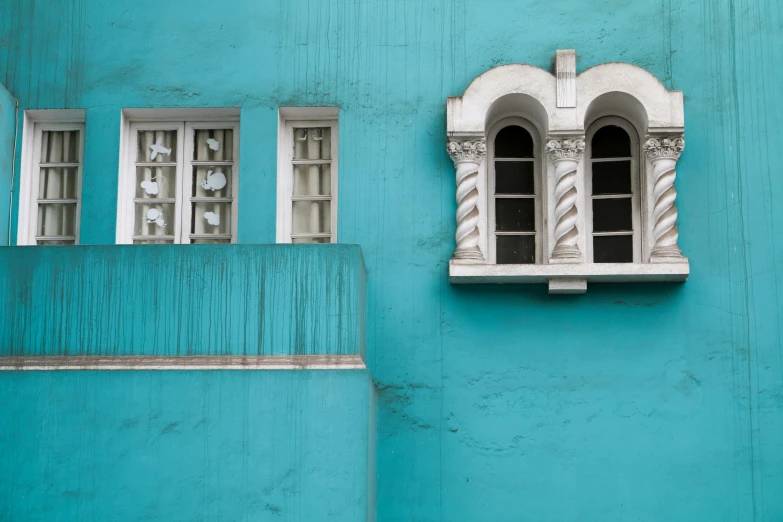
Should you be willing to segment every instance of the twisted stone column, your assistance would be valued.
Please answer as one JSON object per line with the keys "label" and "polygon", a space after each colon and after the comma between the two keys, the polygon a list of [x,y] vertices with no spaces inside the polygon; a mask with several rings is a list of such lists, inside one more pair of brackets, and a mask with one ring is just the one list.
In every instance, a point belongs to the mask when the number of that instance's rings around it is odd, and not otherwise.
{"label": "twisted stone column", "polygon": [[458,205],[456,215],[457,226],[456,237],[456,249],[452,257],[456,260],[464,260],[485,261],[479,246],[480,233],[478,228],[479,216],[478,203],[479,199],[478,182],[479,166],[486,153],[485,139],[474,139],[460,141],[449,141],[447,147],[448,152],[456,168],[456,180],[457,184],[456,197]]}
{"label": "twisted stone column", "polygon": [[577,225],[578,210],[576,205],[577,199],[577,193],[576,184],[578,163],[584,151],[585,145],[583,138],[573,139],[552,139],[547,142],[546,149],[549,159],[555,164],[555,176],[556,184],[553,195],[555,204],[554,215],[556,223],[554,233],[555,244],[551,255],[550,262],[559,263],[579,263],[583,261],[583,257],[578,245],[579,232]]}
{"label": "twisted stone column", "polygon": [[652,213],[654,224],[653,234],[654,242],[651,254],[650,263],[682,262],[686,261],[677,244],[678,234],[676,223],[678,212],[675,204],[676,194],[674,183],[676,177],[675,164],[684,148],[684,140],[681,136],[667,137],[647,137],[644,148],[653,165],[652,180],[654,184],[653,191],[653,197],[654,205]]}

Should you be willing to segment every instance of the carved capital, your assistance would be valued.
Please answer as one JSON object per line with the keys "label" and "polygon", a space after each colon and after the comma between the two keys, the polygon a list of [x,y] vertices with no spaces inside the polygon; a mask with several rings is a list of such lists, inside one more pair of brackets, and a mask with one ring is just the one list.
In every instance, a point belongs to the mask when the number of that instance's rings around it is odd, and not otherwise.
{"label": "carved capital", "polygon": [[447,148],[448,153],[455,165],[459,163],[468,161],[471,162],[480,163],[486,154],[486,149],[485,140],[483,138],[479,139],[454,141],[448,141]]}
{"label": "carved capital", "polygon": [[586,145],[582,137],[570,139],[550,139],[546,145],[546,152],[552,162],[556,162],[564,160],[570,160],[578,162],[584,151]]}
{"label": "carved capital", "polygon": [[647,136],[644,146],[644,149],[651,161],[655,161],[661,159],[672,159],[676,161],[684,149],[685,143],[682,136],[656,137]]}

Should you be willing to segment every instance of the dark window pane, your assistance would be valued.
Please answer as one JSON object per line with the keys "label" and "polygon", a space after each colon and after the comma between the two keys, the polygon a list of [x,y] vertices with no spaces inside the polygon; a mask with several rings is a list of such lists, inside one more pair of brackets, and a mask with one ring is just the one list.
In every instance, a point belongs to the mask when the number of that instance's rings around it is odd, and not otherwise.
{"label": "dark window pane", "polygon": [[616,199],[593,199],[593,232],[629,231],[633,230],[632,225],[632,205],[631,198],[620,198]]}
{"label": "dark window pane", "polygon": [[599,162],[592,163],[592,191],[593,195],[609,194],[631,194],[631,160],[625,161]]}
{"label": "dark window pane", "polygon": [[515,125],[511,125],[504,128],[498,133],[495,139],[495,151],[494,153],[496,158],[533,158],[533,141],[529,132],[521,127]]}
{"label": "dark window pane", "polygon": [[496,231],[535,231],[535,202],[533,198],[517,199],[496,199]]}
{"label": "dark window pane", "polygon": [[495,164],[495,194],[534,194],[534,161],[497,161]]}
{"label": "dark window pane", "polygon": [[595,263],[629,263],[633,262],[633,239],[631,235],[626,236],[595,236],[593,239],[593,255]]}
{"label": "dark window pane", "polygon": [[592,158],[631,157],[631,145],[630,138],[627,132],[620,127],[612,125],[607,125],[598,130],[593,137],[592,142]]}
{"label": "dark window pane", "polygon": [[497,264],[535,264],[535,236],[529,236],[497,236],[496,261]]}

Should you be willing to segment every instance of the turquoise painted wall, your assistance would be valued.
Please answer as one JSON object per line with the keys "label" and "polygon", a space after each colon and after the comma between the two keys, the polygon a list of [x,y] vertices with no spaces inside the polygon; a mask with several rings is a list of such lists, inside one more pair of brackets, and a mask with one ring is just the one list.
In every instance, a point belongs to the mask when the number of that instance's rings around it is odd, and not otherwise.
{"label": "turquoise painted wall", "polygon": [[[368,360],[378,394],[377,508],[379,521],[688,521],[771,521],[783,518],[783,366],[780,322],[783,245],[777,218],[782,215],[783,179],[772,168],[783,163],[781,140],[783,68],[782,7],[776,0],[559,0],[545,4],[531,0],[439,0],[352,2],[317,0],[195,2],[138,0],[120,7],[95,0],[21,0],[0,5],[0,78],[27,108],[85,108],[87,112],[82,238],[85,243],[110,244],[114,239],[120,111],[122,107],[241,106],[240,243],[274,241],[277,106],[283,105],[340,105],[340,240],[361,245],[368,268]],[[604,62],[623,61],[642,66],[685,95],[687,147],[678,165],[680,244],[690,259],[692,275],[684,285],[591,285],[586,296],[548,296],[544,287],[453,287],[445,275],[455,227],[453,166],[445,153],[445,98],[461,94],[472,79],[492,66],[520,61],[549,69],[556,49],[577,48],[579,70]]]}
{"label": "turquoise painted wall", "polygon": [[5,448],[0,454],[0,519],[68,521],[81,520],[211,520],[296,521],[333,520],[363,522],[367,519],[368,443],[376,426],[370,420],[373,397],[368,371],[132,372],[12,372],[0,376],[0,447]]}
{"label": "turquoise painted wall", "polygon": [[16,124],[16,101],[0,82],[0,199],[6,199],[0,206],[0,246],[8,245],[9,214],[8,209],[12,179],[12,172],[14,144]]}
{"label": "turquoise painted wall", "polygon": [[296,246],[292,245],[181,245],[163,248],[130,246],[14,247],[0,250],[0,355],[154,355],[163,356],[200,355],[365,355],[366,274],[360,249],[357,245]]}

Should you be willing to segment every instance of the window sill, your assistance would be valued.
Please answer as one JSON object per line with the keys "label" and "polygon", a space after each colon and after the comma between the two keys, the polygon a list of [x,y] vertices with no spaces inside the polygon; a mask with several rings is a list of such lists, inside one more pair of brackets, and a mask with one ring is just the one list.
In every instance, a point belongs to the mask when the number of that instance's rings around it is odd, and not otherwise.
{"label": "window sill", "polygon": [[449,279],[452,284],[509,284],[548,283],[550,294],[581,294],[586,292],[587,282],[681,282],[686,280],[689,274],[689,264],[686,258],[683,262],[671,263],[629,264],[559,264],[513,265],[471,264],[449,261]]}

